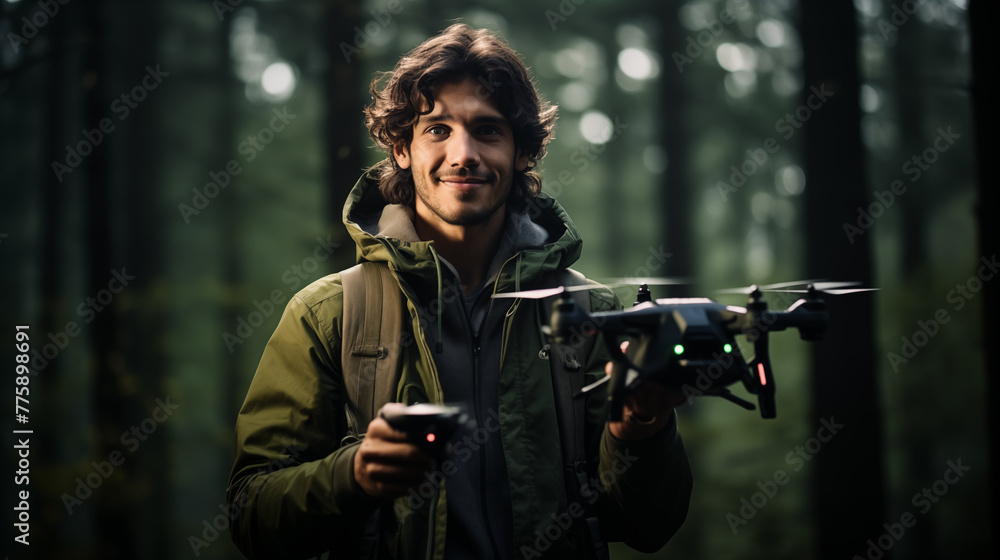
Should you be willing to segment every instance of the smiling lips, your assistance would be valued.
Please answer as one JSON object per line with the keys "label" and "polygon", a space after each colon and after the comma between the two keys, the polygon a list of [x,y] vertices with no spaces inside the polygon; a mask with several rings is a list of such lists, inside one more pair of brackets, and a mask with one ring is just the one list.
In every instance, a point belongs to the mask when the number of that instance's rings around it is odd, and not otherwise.
{"label": "smiling lips", "polygon": [[441,182],[449,186],[461,189],[469,189],[478,187],[487,183],[485,178],[469,176],[448,176],[437,179]]}

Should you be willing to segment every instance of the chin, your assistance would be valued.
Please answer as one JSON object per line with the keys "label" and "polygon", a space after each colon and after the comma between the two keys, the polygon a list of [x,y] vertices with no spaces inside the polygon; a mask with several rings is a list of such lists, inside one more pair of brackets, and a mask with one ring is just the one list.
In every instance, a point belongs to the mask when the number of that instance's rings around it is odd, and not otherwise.
{"label": "chin", "polygon": [[463,209],[451,214],[446,221],[452,225],[459,226],[473,226],[487,223],[500,209],[503,206],[494,208],[487,208]]}

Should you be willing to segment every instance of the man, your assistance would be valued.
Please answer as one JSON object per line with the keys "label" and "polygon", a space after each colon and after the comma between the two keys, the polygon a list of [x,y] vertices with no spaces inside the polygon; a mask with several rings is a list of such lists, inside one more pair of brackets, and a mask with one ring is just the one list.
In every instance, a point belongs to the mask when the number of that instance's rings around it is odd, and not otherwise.
{"label": "man", "polygon": [[[555,275],[578,259],[582,242],[573,223],[556,202],[540,194],[541,179],[533,169],[551,136],[556,110],[541,101],[518,54],[490,33],[456,24],[403,56],[383,87],[372,81],[373,104],[366,109],[369,131],[389,157],[366,174],[351,191],[345,209],[345,223],[358,246],[359,261],[387,262],[410,311],[401,350],[402,362],[394,407],[421,402],[463,404],[483,428],[454,446],[444,468],[381,418],[352,431],[345,419],[346,384],[360,373],[341,368],[344,294],[338,273],[317,281],[292,298],[263,355],[237,423],[237,455],[227,495],[234,513],[231,536],[249,558],[305,558],[330,549],[332,558],[359,558],[375,547],[380,558],[587,558],[602,554],[602,539],[621,540],[643,551],[658,551],[684,521],[692,480],[672,409],[683,397],[660,386],[645,387],[626,402],[623,421],[605,425],[604,394],[591,395],[584,410],[589,463],[583,487],[565,476],[556,411],[557,401],[540,327],[545,306],[532,299],[495,299],[492,294],[553,285]],[[607,357],[600,346],[583,359],[591,381],[603,375]],[[601,289],[588,292],[594,312],[620,305],[612,293]]]}

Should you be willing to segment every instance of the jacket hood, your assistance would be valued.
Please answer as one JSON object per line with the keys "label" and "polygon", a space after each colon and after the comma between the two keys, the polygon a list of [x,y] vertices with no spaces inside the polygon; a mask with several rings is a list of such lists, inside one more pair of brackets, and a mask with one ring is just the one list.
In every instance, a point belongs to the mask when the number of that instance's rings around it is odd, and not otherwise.
{"label": "jacket hood", "polygon": [[[349,194],[343,210],[343,221],[356,244],[358,261],[386,261],[393,271],[419,277],[421,281],[436,282],[439,278],[437,259],[433,241],[420,241],[411,227],[399,227],[404,215],[412,223],[412,209],[387,203],[378,189],[377,171],[370,171],[359,179]],[[529,201],[520,215],[509,215],[507,225],[528,220],[542,229],[548,236],[540,246],[521,248],[512,259],[516,259],[516,267],[502,266],[495,285],[495,292],[520,290],[522,282],[528,283],[546,273],[567,268],[579,258],[582,248],[582,240],[574,223],[556,200],[543,193]]]}

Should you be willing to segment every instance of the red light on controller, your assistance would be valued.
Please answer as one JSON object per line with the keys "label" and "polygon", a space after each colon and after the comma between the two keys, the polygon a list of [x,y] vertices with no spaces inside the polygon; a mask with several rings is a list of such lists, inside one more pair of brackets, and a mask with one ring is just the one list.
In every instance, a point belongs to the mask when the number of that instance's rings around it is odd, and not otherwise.
{"label": "red light on controller", "polygon": [[758,372],[761,386],[765,386],[766,384],[766,380],[765,371],[764,367],[762,363],[758,363]]}
{"label": "red light on controller", "polygon": [[432,443],[435,441],[436,437],[434,433],[428,433],[426,437],[427,441]]}

